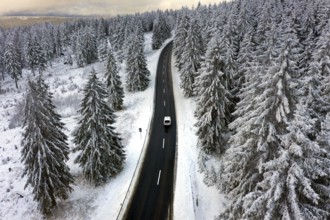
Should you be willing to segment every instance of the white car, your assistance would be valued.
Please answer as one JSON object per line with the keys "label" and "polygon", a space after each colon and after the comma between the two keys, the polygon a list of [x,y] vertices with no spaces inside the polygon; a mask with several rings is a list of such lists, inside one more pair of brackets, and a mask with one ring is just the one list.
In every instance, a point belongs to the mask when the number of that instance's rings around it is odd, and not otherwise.
{"label": "white car", "polygon": [[171,117],[169,116],[165,116],[164,119],[164,125],[165,127],[169,127],[171,124]]}

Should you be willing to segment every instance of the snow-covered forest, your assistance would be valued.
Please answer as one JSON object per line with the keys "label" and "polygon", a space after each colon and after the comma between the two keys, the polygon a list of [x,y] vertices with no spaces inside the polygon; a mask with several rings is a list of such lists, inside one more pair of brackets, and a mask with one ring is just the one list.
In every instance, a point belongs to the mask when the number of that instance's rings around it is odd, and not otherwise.
{"label": "snow-covered forest", "polygon": [[[129,113],[125,111],[141,99],[138,92],[151,92],[155,70],[150,68],[151,50],[158,51],[172,36],[175,67],[179,74],[181,91],[186,99],[195,103],[196,108],[189,109],[196,120],[193,130],[185,130],[198,138],[197,144],[191,148],[198,149],[199,155],[194,162],[204,177],[205,183],[227,197],[228,203],[216,215],[216,219],[327,219],[330,215],[330,11],[330,2],[326,0],[236,0],[212,5],[199,4],[194,8],[149,12],[103,19],[81,19],[54,25],[50,23],[0,30],[0,100],[6,100],[1,114],[3,118],[9,118],[1,128],[3,133],[13,130],[18,138],[12,148],[19,149],[21,157],[10,156],[19,165],[11,181],[23,178],[33,199],[38,202],[37,208],[44,214],[53,214],[55,207],[64,205],[58,199],[68,199],[75,189],[72,183],[81,184],[82,180],[77,173],[81,172],[89,184],[98,186],[115,180],[117,175],[129,168],[131,155],[125,145],[129,145],[130,131],[118,133]],[[57,93],[80,97],[79,103],[61,103]],[[72,70],[73,74],[82,71],[88,76],[70,75],[64,82],[59,79]],[[2,156],[2,165],[11,164],[9,156]],[[61,107],[71,105],[70,113],[62,112]],[[85,79],[82,85],[73,81]],[[65,119],[69,129],[60,121]],[[79,164],[81,171],[77,168],[74,164]],[[23,197],[22,192],[14,194]],[[11,173],[13,168],[6,167]],[[4,187],[7,193],[11,190]]]}
{"label": "snow-covered forest", "polygon": [[228,195],[230,202],[217,219],[329,219],[330,184],[329,126],[330,35],[330,2],[321,0],[310,1],[286,0],[278,1],[274,0],[258,1],[241,0],[212,7],[199,6],[193,11],[182,11],[178,19],[176,33],[174,40],[174,51],[176,58],[176,65],[180,72],[181,84],[186,97],[193,97],[197,104],[195,112],[198,142],[201,152],[199,163],[203,166],[211,154],[218,170],[204,167],[206,174],[205,181],[218,186],[219,190]]}

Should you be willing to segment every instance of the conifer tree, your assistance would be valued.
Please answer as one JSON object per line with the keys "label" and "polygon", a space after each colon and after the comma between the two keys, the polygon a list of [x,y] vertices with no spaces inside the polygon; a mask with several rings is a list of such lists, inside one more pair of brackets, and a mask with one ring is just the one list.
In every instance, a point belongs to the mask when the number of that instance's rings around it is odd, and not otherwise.
{"label": "conifer tree", "polygon": [[101,41],[106,40],[106,26],[105,21],[102,17],[102,19],[98,21],[97,34],[97,39],[98,43],[103,42]]}
{"label": "conifer tree", "polygon": [[171,27],[169,23],[167,17],[166,19],[166,14],[161,13],[159,18],[160,22],[161,29],[163,42],[167,39],[171,37]]}
{"label": "conifer tree", "polygon": [[176,58],[176,66],[179,70],[180,71],[182,67],[183,62],[181,62],[181,57],[184,51],[185,44],[186,38],[187,40],[188,31],[190,23],[190,18],[185,14],[179,19],[176,34],[173,41],[173,48],[174,54]]}
{"label": "conifer tree", "polygon": [[327,113],[327,114],[324,121],[321,124],[321,130],[317,137],[317,141],[320,147],[324,148],[327,152],[330,152],[330,138],[329,140],[330,132],[330,113]]}
{"label": "conifer tree", "polygon": [[[237,62],[238,69],[236,74],[236,78],[234,79],[238,87],[238,88],[242,89],[247,80],[247,77],[250,77],[252,69],[255,68],[256,64],[255,54],[254,53],[256,49],[257,44],[255,42],[255,36],[254,36],[252,31],[249,31],[244,35],[242,43],[242,46],[238,55]],[[240,91],[241,90],[237,91],[237,101],[239,100],[238,95],[239,97]]]}
{"label": "conifer tree", "polygon": [[34,45],[34,41],[33,43],[32,38],[30,38],[30,40],[29,38],[27,42],[26,55],[27,62],[29,66],[29,67],[31,70],[33,75],[35,75],[35,68],[37,64],[36,61],[37,63],[36,57],[35,59],[36,54],[36,51]]}
{"label": "conifer tree", "polygon": [[32,71],[33,74],[35,74],[35,70],[38,69],[40,73],[44,71],[46,69],[47,61],[44,51],[37,37],[35,36],[34,36],[28,41],[27,50],[27,59],[29,66]]}
{"label": "conifer tree", "polygon": [[141,91],[145,90],[148,86],[150,80],[149,79],[150,73],[147,67],[146,61],[143,49],[143,45],[141,44],[138,36],[136,35],[130,46],[129,50],[133,53],[127,61],[127,75],[126,82],[128,91],[132,92]]}
{"label": "conifer tree", "polygon": [[110,105],[114,110],[121,110],[123,105],[124,92],[120,78],[118,74],[118,71],[116,62],[115,58],[111,49],[110,50],[108,56],[107,64],[106,68],[106,72],[105,74],[107,86],[109,93],[108,97]]}
{"label": "conifer tree", "polygon": [[5,39],[6,39],[2,30],[0,28],[0,68],[1,76],[2,80],[4,80],[5,72],[5,54],[4,56],[5,52]]}
{"label": "conifer tree", "polygon": [[95,184],[96,186],[106,182],[110,178],[119,173],[123,168],[125,157],[125,152],[121,143],[121,139],[113,126],[115,122],[115,116],[112,108],[104,100],[108,95],[105,86],[97,79],[95,70],[92,70],[85,88],[84,89],[84,97],[81,103],[81,107],[79,111],[82,114],[77,127],[73,134],[75,146],[72,152],[80,152],[74,162],[79,164],[82,167],[85,178],[90,182]]}
{"label": "conifer tree", "polygon": [[62,39],[61,35],[61,31],[59,27],[58,26],[55,30],[54,28],[54,37],[55,45],[54,43],[55,48],[53,49],[55,49],[55,53],[57,56],[58,57],[62,55],[63,51]]}
{"label": "conifer tree", "polygon": [[63,132],[63,123],[60,122],[60,116],[55,112],[55,108],[52,103],[52,94],[48,91],[48,87],[44,82],[40,75],[37,82],[30,80],[28,82],[29,89],[26,98],[24,110],[24,127],[22,155],[22,161],[25,166],[23,176],[28,176],[25,188],[29,185],[33,187],[34,200],[39,202],[38,209],[44,214],[49,215],[57,203],[57,199],[67,199],[69,194],[73,190],[70,186],[74,181],[69,171],[69,167],[65,163],[68,159],[69,149],[67,143],[67,137]]}
{"label": "conifer tree", "polygon": [[310,66],[310,69],[307,76],[315,78],[318,77],[319,81],[317,82],[319,91],[314,91],[320,96],[317,103],[315,103],[314,107],[321,115],[321,119],[322,121],[325,115],[330,109],[330,84],[329,86],[330,78],[330,25],[330,21],[327,26],[322,33],[322,34],[316,44],[316,46]]}
{"label": "conifer tree", "polygon": [[262,219],[325,219],[329,217],[328,202],[330,197],[328,184],[330,175],[330,157],[329,152],[319,146],[315,141],[311,141],[308,134],[311,132],[315,122],[308,114],[307,107],[302,104],[298,104],[293,119],[287,127],[288,132],[280,137],[280,141],[277,153],[275,157],[260,166],[260,168],[263,172],[263,180],[257,184],[256,189],[246,195],[244,199],[244,206],[242,218],[247,219],[251,218]]}
{"label": "conifer tree", "polygon": [[161,31],[160,21],[159,20],[155,20],[153,25],[153,29],[152,44],[152,49],[154,49],[155,50],[160,48],[163,42],[162,35],[163,33]]}
{"label": "conifer tree", "polygon": [[[53,51],[54,45],[54,41],[53,37],[51,33],[51,28],[47,26],[47,28],[45,27],[43,31],[40,45],[42,49],[44,57],[47,63],[48,61],[50,65],[51,67],[52,65],[52,60],[54,57],[54,49]],[[70,36],[65,36],[68,37]]]}
{"label": "conifer tree", "polygon": [[208,154],[216,152],[217,153],[223,153],[226,140],[224,134],[227,130],[227,126],[229,122],[230,114],[229,109],[231,105],[231,95],[223,83],[226,81],[225,78],[226,76],[224,72],[225,65],[224,64],[224,59],[220,52],[221,50],[219,40],[220,42],[219,35],[215,35],[209,43],[204,62],[200,70],[200,75],[197,77],[195,85],[197,104],[195,115],[197,116],[197,134],[203,151]]}
{"label": "conifer tree", "polygon": [[163,43],[167,38],[171,37],[171,28],[167,22],[163,14],[159,13],[158,16],[158,17],[154,22],[153,27],[152,46],[153,49],[159,49]]}
{"label": "conifer tree", "polygon": [[78,33],[76,43],[76,58],[78,66],[82,66],[84,64],[90,64],[96,61],[98,58],[97,42],[93,31],[91,28],[87,27]]}
{"label": "conifer tree", "polygon": [[201,35],[200,35],[199,31],[199,27],[196,20],[192,20],[189,29],[187,33],[187,37],[185,41],[185,45],[183,49],[183,54],[182,54],[180,62],[182,62],[180,73],[181,83],[181,87],[184,91],[184,95],[187,97],[193,97],[193,85],[197,76],[198,70],[200,67],[201,60],[204,53]]}
{"label": "conifer tree", "polygon": [[18,84],[17,83],[19,79],[22,75],[22,68],[20,59],[20,55],[19,55],[17,50],[12,43],[10,43],[6,45],[6,48],[4,56],[4,60],[6,69],[8,73],[15,81],[16,88],[18,88]]}
{"label": "conifer tree", "polygon": [[[286,127],[290,120],[292,115],[292,111],[297,93],[296,89],[297,83],[293,76],[297,76],[296,63],[293,45],[289,39],[287,41],[278,57],[274,57],[265,75],[257,75],[260,79],[259,83],[253,88],[253,91],[245,90],[247,94],[242,94],[243,98],[252,93],[252,102],[242,106],[234,113],[242,115],[233,121],[228,127],[236,132],[229,138],[230,147],[223,158],[220,186],[223,191],[232,193],[234,198],[232,202],[221,216],[225,219],[233,219],[242,218],[242,215],[246,210],[242,207],[243,199],[248,193],[257,189],[257,184],[262,181],[265,172],[260,166],[272,160],[280,150],[280,137],[286,133]],[[244,98],[238,103],[247,101]]]}
{"label": "conifer tree", "polygon": [[98,53],[98,58],[101,62],[102,61],[106,60],[107,57],[109,52],[108,45],[108,43],[106,39],[100,39],[98,42],[98,47],[97,45]]}

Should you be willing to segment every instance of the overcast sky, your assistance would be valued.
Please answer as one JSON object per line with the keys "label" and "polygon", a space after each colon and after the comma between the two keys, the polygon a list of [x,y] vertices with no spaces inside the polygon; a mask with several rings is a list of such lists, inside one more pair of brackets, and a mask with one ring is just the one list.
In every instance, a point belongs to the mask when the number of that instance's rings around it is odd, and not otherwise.
{"label": "overcast sky", "polygon": [[[183,6],[187,6],[190,8],[198,4],[199,0],[0,0],[0,16],[9,15],[74,15],[81,16],[96,15],[109,16],[113,15],[149,11],[159,9],[178,9]],[[218,3],[222,0],[200,0],[201,4]]]}

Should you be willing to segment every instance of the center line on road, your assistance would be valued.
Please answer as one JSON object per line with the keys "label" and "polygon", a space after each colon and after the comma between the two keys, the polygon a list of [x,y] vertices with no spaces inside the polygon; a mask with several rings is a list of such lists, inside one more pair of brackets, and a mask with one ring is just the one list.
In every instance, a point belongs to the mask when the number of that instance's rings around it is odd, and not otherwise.
{"label": "center line on road", "polygon": [[166,103],[164,99],[164,106],[166,106]]}
{"label": "center line on road", "polygon": [[165,95],[165,87],[163,90],[163,91]]}
{"label": "center line on road", "polygon": [[161,170],[159,170],[158,180],[157,181],[157,185],[159,185],[159,182],[161,174]]}
{"label": "center line on road", "polygon": [[165,138],[163,138],[163,150],[165,146]]}

